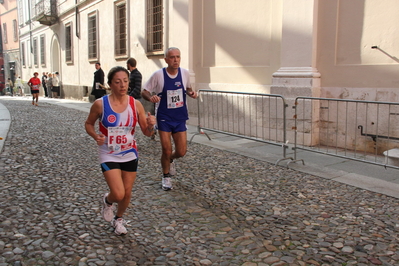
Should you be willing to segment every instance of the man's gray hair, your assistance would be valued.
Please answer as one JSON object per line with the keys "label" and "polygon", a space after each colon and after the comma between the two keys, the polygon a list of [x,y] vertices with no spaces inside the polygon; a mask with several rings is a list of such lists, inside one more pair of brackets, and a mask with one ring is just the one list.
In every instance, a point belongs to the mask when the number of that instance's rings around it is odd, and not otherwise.
{"label": "man's gray hair", "polygon": [[178,50],[180,52],[179,48],[175,47],[170,47],[166,49],[165,53],[165,57],[166,59],[169,53],[169,51],[174,50]]}

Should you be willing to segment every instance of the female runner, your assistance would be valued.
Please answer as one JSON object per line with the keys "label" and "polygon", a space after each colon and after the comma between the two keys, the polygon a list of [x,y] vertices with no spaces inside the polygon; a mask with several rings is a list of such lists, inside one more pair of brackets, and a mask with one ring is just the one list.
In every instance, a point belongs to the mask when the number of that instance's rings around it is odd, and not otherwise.
{"label": "female runner", "polygon": [[[111,69],[108,74],[108,83],[111,90],[111,94],[98,99],[93,104],[85,124],[86,131],[97,143],[99,150],[99,157],[102,171],[109,188],[109,193],[105,193],[101,199],[102,209],[102,216],[107,221],[115,228],[114,231],[117,235],[126,234],[125,222],[123,215],[129,204],[131,198],[133,185],[135,181],[138,162],[138,157],[136,141],[134,136],[136,123],[138,123],[144,135],[150,136],[154,133],[155,117],[150,115],[150,113],[146,116],[143,106],[139,101],[128,95],[129,73],[125,68],[119,66]],[[94,125],[99,118],[99,133],[96,132]],[[114,215],[114,203],[117,203],[117,209]]]}

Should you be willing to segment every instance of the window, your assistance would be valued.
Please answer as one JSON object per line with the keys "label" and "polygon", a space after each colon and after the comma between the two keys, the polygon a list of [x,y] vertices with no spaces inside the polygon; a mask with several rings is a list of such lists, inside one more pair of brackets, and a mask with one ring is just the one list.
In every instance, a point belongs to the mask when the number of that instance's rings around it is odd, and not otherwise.
{"label": "window", "polygon": [[21,44],[21,58],[22,64],[25,68],[26,64],[25,51],[25,44],[23,41]]}
{"label": "window", "polygon": [[65,30],[65,58],[66,62],[72,62],[72,30],[71,23],[67,24],[66,23]]}
{"label": "window", "polygon": [[7,42],[7,27],[6,23],[3,23],[3,40],[6,45]]}
{"label": "window", "polygon": [[98,56],[97,36],[97,14],[95,13],[91,13],[93,14],[89,14],[88,19],[88,59],[91,60],[97,60]]}
{"label": "window", "polygon": [[17,20],[13,20],[13,32],[14,42],[17,42],[18,40],[18,29]]}
{"label": "window", "polygon": [[163,52],[163,5],[162,0],[147,0],[147,52],[159,52],[159,51]]}
{"label": "window", "polygon": [[[19,25],[28,25],[29,22],[30,24],[30,19],[32,10],[30,10],[30,8],[33,4],[34,6],[34,1],[30,0],[19,0],[17,1],[18,13],[18,21]],[[36,2],[39,2],[39,0],[36,0]],[[30,4],[28,3],[31,2]]]}
{"label": "window", "polygon": [[31,40],[27,40],[27,47],[28,51],[26,59],[28,61],[26,62],[29,68],[30,67],[31,69],[32,65],[32,57],[33,49]]}
{"label": "window", "polygon": [[115,55],[118,56],[127,56],[127,25],[126,6],[126,2],[121,2],[116,4],[115,9]]}
{"label": "window", "polygon": [[36,67],[38,64],[38,40],[39,39],[35,38],[33,40],[33,63]]}
{"label": "window", "polygon": [[46,63],[44,62],[46,61],[45,54],[45,35],[43,34],[44,35],[40,35],[40,62],[42,66],[45,66]]}
{"label": "window", "polygon": [[22,25],[23,25],[25,21],[24,19],[24,15],[23,2],[22,0],[18,0],[17,6],[18,8],[18,20],[21,26]]}

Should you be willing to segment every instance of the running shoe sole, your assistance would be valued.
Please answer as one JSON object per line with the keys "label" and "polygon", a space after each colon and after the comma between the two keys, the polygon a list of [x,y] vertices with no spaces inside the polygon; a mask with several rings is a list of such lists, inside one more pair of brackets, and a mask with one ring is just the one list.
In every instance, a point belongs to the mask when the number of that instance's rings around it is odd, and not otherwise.
{"label": "running shoe sole", "polygon": [[109,193],[105,193],[102,198],[101,201],[102,210],[101,208],[101,214],[104,220],[108,222],[111,222],[114,217],[114,212],[113,205],[109,206],[105,201],[105,199],[108,194]]}
{"label": "running shoe sole", "polygon": [[172,162],[170,163],[170,167],[169,171],[170,175],[175,176],[176,174],[176,166],[174,162]]}
{"label": "running shoe sole", "polygon": [[[169,177],[165,178],[162,178],[162,189],[165,191],[171,190],[173,188],[171,178]],[[168,179],[170,180],[165,180]]]}
{"label": "running shoe sole", "polygon": [[117,220],[113,219],[111,222],[111,226],[113,226],[115,228],[114,233],[118,235],[126,235],[127,233],[127,231],[125,225],[127,224],[126,221],[121,218],[120,218]]}

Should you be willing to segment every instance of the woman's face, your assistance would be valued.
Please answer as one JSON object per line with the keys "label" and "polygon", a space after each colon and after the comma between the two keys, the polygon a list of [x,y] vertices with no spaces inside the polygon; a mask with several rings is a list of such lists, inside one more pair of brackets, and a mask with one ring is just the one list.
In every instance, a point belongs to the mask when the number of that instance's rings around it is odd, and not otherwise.
{"label": "woman's face", "polygon": [[117,72],[116,72],[112,79],[110,86],[111,89],[113,93],[122,94],[127,94],[128,90],[129,82],[129,78],[125,71],[119,71]]}

